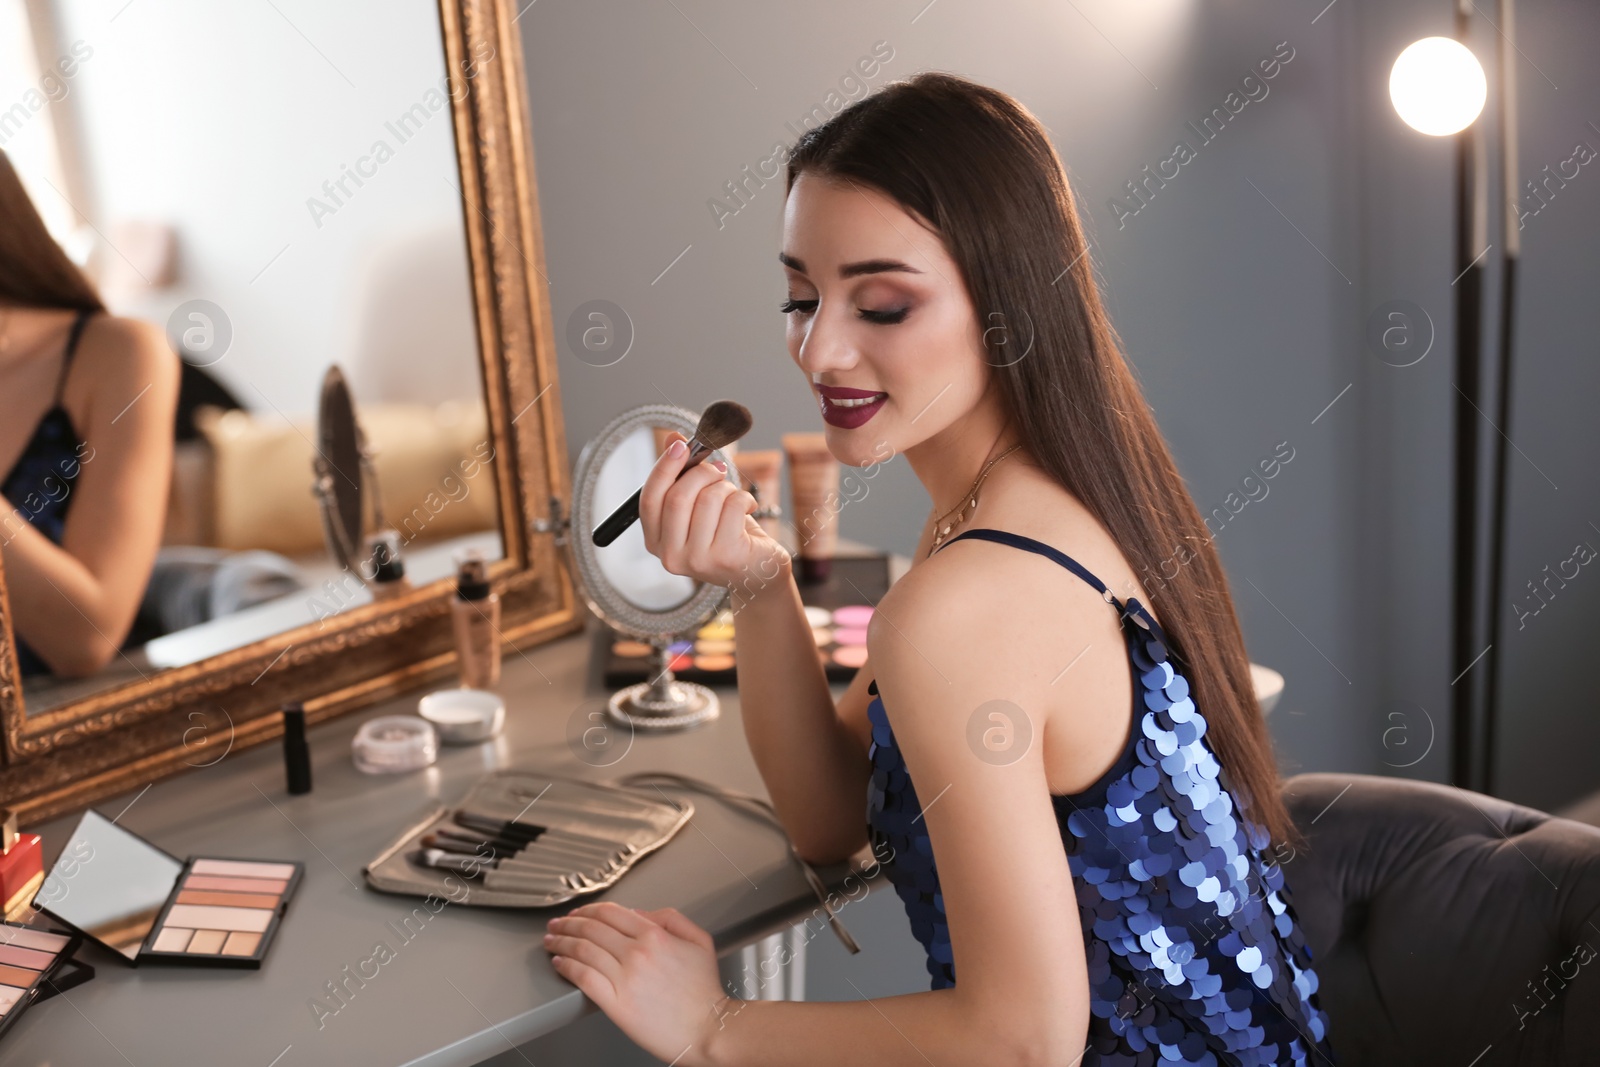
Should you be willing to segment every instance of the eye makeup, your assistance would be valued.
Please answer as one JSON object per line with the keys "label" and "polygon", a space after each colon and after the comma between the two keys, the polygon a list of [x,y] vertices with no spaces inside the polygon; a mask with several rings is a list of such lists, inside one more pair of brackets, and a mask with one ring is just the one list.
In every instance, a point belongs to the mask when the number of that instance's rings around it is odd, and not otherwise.
{"label": "eye makeup", "polygon": [[51,987],[62,974],[62,968],[72,962],[71,957],[81,943],[81,936],[46,931],[10,923],[0,923],[0,1035],[4,1034],[29,1005],[52,994]]}
{"label": "eye makeup", "polygon": [[122,956],[131,963],[156,962],[259,969],[305,868],[301,862],[196,856],[183,862],[92,811],[86,812],[33,904],[36,908]]}
{"label": "eye makeup", "polygon": [[[806,621],[828,682],[849,682],[867,659],[865,630],[874,611],[873,605],[888,589],[888,556],[881,554],[861,556],[836,556],[830,561],[834,572],[823,582],[799,585]],[[704,684],[734,685],[737,679],[733,613],[726,608],[706,624],[668,645],[668,665],[676,677]],[[617,688],[651,679],[651,647],[646,641],[601,632],[597,649],[604,665],[604,683]]]}

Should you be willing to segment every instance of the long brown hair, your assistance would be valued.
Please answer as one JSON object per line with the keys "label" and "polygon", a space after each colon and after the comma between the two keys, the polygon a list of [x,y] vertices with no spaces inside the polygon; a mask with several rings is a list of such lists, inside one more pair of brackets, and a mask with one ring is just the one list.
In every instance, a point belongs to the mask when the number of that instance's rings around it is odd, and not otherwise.
{"label": "long brown hair", "polygon": [[105,307],[94,286],[51,236],[29,197],[5,152],[0,150],[0,304],[34,307],[104,311]]}
{"label": "long brown hair", "polygon": [[1223,567],[1102,305],[1065,169],[1041,124],[1020,102],[1002,92],[946,72],[924,72],[883,86],[799,137],[787,160],[786,191],[803,171],[873,186],[925,220],[938,232],[959,267],[982,326],[991,367],[1022,440],[1047,471],[1099,519],[1137,570],[1150,578],[1176,555],[1185,561],[1174,574],[1144,583],[1208,722],[1208,736],[1236,800],[1278,843],[1299,839],[1282,801],[1277,772]]}

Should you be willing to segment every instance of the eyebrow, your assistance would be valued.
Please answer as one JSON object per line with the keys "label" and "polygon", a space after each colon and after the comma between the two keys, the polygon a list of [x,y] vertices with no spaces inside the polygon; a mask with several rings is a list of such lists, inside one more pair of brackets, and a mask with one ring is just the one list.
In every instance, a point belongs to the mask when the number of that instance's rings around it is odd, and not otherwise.
{"label": "eyebrow", "polygon": [[[922,273],[923,272],[901,261],[883,258],[877,258],[845,264],[839,268],[839,276],[844,279],[867,274],[890,272]],[[806,273],[803,262],[798,259],[780,251],[777,257],[782,264],[802,274]]]}

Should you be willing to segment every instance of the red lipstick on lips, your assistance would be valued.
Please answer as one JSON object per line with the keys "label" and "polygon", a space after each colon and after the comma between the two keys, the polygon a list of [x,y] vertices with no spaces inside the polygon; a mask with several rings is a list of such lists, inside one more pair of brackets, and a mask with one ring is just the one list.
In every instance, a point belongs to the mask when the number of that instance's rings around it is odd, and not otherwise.
{"label": "red lipstick on lips", "polygon": [[873,417],[887,399],[888,393],[847,387],[829,386],[813,383],[818,395],[823,419],[829,425],[848,429],[862,426]]}

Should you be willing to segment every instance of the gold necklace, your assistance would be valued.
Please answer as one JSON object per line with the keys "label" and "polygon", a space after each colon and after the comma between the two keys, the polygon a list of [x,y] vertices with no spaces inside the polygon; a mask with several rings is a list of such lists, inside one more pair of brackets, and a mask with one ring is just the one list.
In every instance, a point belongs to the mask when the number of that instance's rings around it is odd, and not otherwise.
{"label": "gold necklace", "polygon": [[[950,534],[953,528],[960,525],[970,510],[975,509],[978,503],[977,492],[993,467],[1022,445],[1019,441],[987,463],[982,469],[969,490],[963,495],[961,504],[935,522],[935,534],[930,551],[936,550]],[[951,522],[946,522],[952,514],[956,516]]]}

